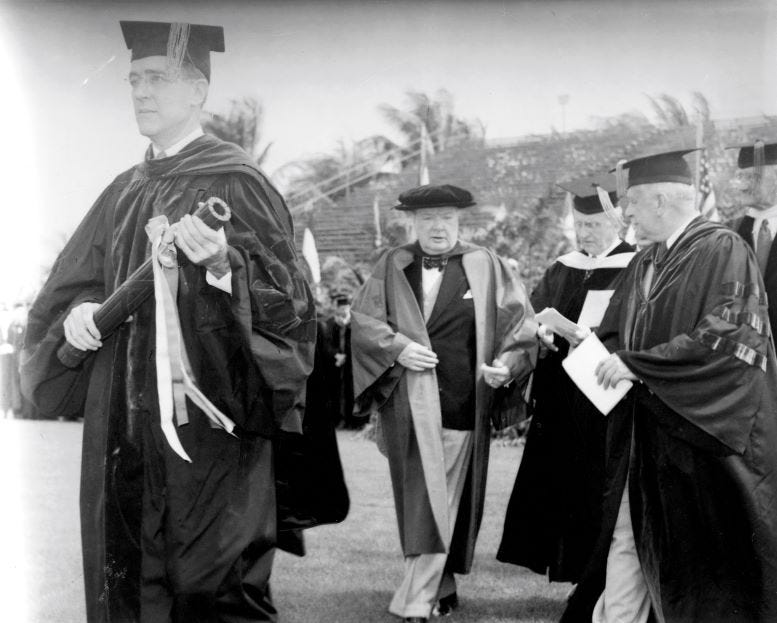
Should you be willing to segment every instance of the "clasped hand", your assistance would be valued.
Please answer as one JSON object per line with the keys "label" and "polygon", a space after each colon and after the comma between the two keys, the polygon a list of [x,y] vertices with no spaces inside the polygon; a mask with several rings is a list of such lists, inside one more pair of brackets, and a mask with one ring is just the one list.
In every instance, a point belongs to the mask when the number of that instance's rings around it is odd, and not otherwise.
{"label": "clasped hand", "polygon": [[492,365],[490,366],[484,363],[480,366],[483,373],[485,382],[490,386],[495,388],[500,387],[508,383],[511,379],[510,369],[497,358],[493,360]]}
{"label": "clasped hand", "polygon": [[438,360],[437,355],[430,349],[416,342],[410,342],[402,351],[397,358],[397,362],[406,368],[410,370],[418,372],[436,367]]}
{"label": "clasped hand", "polygon": [[173,242],[180,248],[191,262],[204,267],[216,278],[220,278],[230,272],[230,267],[227,255],[227,247],[226,236],[223,228],[214,230],[207,226],[198,216],[186,215],[179,221],[168,228],[163,235],[162,242],[166,244]]}
{"label": "clasped hand", "polygon": [[595,370],[598,383],[606,389],[614,387],[622,380],[627,380],[636,381],[637,378],[619,357],[615,354],[611,354],[598,364]]}

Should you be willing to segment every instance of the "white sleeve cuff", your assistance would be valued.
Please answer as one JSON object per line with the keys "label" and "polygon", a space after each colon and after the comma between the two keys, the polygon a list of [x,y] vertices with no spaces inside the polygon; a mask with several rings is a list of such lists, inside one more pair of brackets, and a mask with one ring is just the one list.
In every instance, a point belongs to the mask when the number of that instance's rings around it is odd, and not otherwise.
{"label": "white sleeve cuff", "polygon": [[231,295],[232,294],[231,281],[232,274],[231,271],[227,273],[220,278],[216,278],[210,271],[206,271],[206,282],[210,285],[219,289]]}

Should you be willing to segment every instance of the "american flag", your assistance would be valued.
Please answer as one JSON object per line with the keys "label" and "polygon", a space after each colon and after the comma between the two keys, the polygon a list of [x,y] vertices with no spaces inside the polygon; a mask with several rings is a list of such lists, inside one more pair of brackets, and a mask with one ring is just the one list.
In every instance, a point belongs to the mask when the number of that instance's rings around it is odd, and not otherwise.
{"label": "american flag", "polygon": [[720,221],[716,205],[716,199],[714,189],[712,185],[709,173],[709,165],[706,150],[703,150],[700,157],[697,198],[697,207],[701,215],[711,221]]}

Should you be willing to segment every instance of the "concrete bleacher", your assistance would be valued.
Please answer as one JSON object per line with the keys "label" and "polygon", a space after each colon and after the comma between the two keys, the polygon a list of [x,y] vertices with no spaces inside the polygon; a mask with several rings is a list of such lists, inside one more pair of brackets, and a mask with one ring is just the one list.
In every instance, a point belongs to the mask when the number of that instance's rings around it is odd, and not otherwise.
{"label": "concrete bleacher", "polygon": [[[519,139],[509,144],[481,142],[460,145],[434,155],[429,162],[430,179],[435,183],[451,183],[471,190],[479,205],[463,214],[462,225],[468,234],[483,233],[496,220],[513,210],[529,211],[542,199],[562,214],[564,193],[556,186],[557,182],[574,177],[599,173],[613,166],[618,160],[643,154],[693,147],[696,140],[695,128],[663,130],[646,124],[635,133],[634,126],[616,125],[610,128]],[[348,196],[327,204],[319,203],[309,210],[295,209],[295,220],[299,245],[304,228],[310,228],[315,238],[320,257],[336,255],[353,264],[369,262],[374,256],[376,247],[373,205],[377,196],[382,233],[390,232],[394,237],[387,242],[400,242],[405,214],[391,209],[400,192],[418,185],[418,167],[410,166],[398,175],[379,179],[351,190]],[[764,136],[777,137],[777,124],[773,119],[762,119],[718,122],[708,128],[708,158],[713,181],[727,179],[734,167],[735,153],[723,147]]]}

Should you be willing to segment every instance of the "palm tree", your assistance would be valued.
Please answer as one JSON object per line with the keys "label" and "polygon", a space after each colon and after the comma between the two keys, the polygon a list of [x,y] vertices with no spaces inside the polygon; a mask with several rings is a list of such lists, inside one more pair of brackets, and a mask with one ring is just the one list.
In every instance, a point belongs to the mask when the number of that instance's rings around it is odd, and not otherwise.
{"label": "palm tree", "polygon": [[447,90],[441,89],[433,96],[417,91],[406,91],[407,104],[403,109],[387,104],[380,105],[379,109],[388,123],[394,127],[405,139],[406,150],[410,152],[416,151],[422,139],[422,126],[425,126],[431,145],[426,147],[434,153],[442,151],[453,142],[459,142],[463,140],[482,139],[484,134],[484,125],[478,120],[468,122],[454,115],[453,97]]}
{"label": "palm tree", "polygon": [[664,128],[677,128],[695,125],[699,120],[706,125],[710,120],[710,108],[708,100],[701,92],[695,91],[692,95],[692,102],[693,112],[689,113],[678,99],[668,94],[664,93],[654,96],[646,95],[659,122]]}
{"label": "palm tree", "polygon": [[241,147],[250,155],[259,166],[264,162],[272,143],[268,143],[263,148],[259,147],[261,140],[261,127],[263,115],[263,107],[255,98],[247,96],[240,99],[231,99],[229,112],[225,115],[207,112],[203,116],[202,123],[204,131]]}

